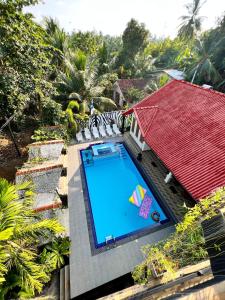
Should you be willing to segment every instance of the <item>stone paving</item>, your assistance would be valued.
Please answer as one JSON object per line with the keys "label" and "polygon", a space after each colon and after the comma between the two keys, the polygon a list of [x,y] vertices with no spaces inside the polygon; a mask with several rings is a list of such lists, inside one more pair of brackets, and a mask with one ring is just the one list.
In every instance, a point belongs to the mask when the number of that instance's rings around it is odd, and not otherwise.
{"label": "stone paving", "polygon": [[[142,261],[142,254],[140,250],[142,246],[148,243],[154,243],[165,238],[174,231],[174,226],[169,226],[118,246],[109,250],[93,255],[90,243],[89,233],[86,215],[86,211],[81,177],[80,168],[80,157],[79,150],[87,147],[90,143],[93,144],[94,142],[83,144],[78,144],[70,146],[68,150],[68,188],[69,186],[68,197],[70,228],[71,249],[70,260],[70,276],[71,298],[75,297],[132,271],[135,265],[136,265]],[[159,169],[159,168],[153,166],[152,175],[163,183],[163,174],[155,176]],[[128,135],[125,135],[125,139],[130,146],[132,145]],[[113,138],[109,141],[116,141],[121,140],[121,138],[113,139]],[[142,162],[143,166],[146,159],[144,155]],[[139,150],[134,147],[133,152],[138,151]],[[171,193],[171,198],[173,194],[175,200],[175,194]]]}

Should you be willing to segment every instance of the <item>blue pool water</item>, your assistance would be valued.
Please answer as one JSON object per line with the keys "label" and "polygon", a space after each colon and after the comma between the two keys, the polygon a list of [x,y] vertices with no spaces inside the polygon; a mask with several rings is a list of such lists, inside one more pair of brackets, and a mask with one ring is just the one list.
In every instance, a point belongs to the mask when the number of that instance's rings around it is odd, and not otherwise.
{"label": "blue pool water", "polygon": [[[101,144],[100,147],[99,155],[93,155],[93,149],[81,151],[82,162],[84,168],[90,203],[93,219],[96,244],[96,248],[105,244],[106,237],[112,236],[116,239],[122,238],[140,230],[162,225],[154,221],[151,217],[151,212],[156,211],[160,213],[160,221],[162,223],[168,219],[165,213],[159,205],[155,197],[139,172],[137,168],[123,144],[117,144],[116,148],[119,151],[107,150],[107,143],[104,152]],[[145,219],[139,216],[139,208],[128,201],[133,192],[138,184],[145,188],[148,195],[153,199],[149,217]]]}

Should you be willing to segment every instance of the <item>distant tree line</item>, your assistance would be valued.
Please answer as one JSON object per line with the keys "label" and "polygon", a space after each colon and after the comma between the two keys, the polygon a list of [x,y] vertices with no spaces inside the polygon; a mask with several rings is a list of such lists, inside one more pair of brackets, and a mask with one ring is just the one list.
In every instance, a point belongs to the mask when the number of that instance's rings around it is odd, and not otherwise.
{"label": "distant tree line", "polygon": [[[208,83],[221,92],[225,89],[225,77],[224,70],[225,56],[225,16],[220,19],[216,27],[205,32],[201,31],[202,18],[199,14],[202,4],[201,0],[195,0],[186,6],[187,16],[182,16],[177,38],[154,38],[145,25],[131,18],[121,36],[110,36],[95,32],[83,32],[75,30],[70,34],[60,27],[57,21],[49,17],[45,18],[42,25],[38,25],[33,19],[32,15],[23,12],[23,7],[38,3],[38,0],[0,0],[0,124],[4,122],[6,118],[16,112],[16,126],[20,128],[29,120],[34,124],[65,124],[74,132],[78,130],[74,122],[78,118],[87,118],[92,104],[96,113],[118,109],[116,105],[111,98],[113,85],[118,78],[153,78],[148,91],[150,92],[160,87],[159,80],[154,74],[168,68],[175,68],[184,71],[186,75],[186,79],[197,84]],[[130,93],[136,99],[141,94],[133,89]],[[68,104],[74,100],[77,104]]]}

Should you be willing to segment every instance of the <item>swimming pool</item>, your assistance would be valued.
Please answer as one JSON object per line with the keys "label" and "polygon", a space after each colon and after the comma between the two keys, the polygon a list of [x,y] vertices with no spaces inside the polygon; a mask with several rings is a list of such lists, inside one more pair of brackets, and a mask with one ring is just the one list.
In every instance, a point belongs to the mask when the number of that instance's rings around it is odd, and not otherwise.
{"label": "swimming pool", "polygon": [[[170,220],[160,205],[159,200],[147,184],[128,152],[125,146],[121,143],[104,143],[88,147],[87,149],[81,150],[82,165],[84,170],[92,218],[92,229],[96,248],[103,246],[109,241],[122,239],[128,236],[149,228],[159,227]],[[147,220],[139,215],[141,209],[129,201],[129,200],[137,186],[139,185],[146,190],[146,194],[151,198],[151,206]],[[154,211],[160,214],[160,222],[154,221],[151,215]]]}

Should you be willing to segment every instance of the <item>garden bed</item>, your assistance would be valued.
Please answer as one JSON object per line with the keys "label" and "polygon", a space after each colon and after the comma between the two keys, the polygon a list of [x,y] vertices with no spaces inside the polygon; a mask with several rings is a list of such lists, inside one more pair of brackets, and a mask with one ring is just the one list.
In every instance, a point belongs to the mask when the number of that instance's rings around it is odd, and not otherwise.
{"label": "garden bed", "polygon": [[21,155],[21,157],[19,157],[16,150],[11,138],[8,134],[0,135],[0,166],[1,164],[0,173],[0,177],[6,178],[7,180],[12,181],[15,179],[15,174],[18,166],[20,168],[27,159],[28,155],[28,151],[27,146],[31,141],[31,136],[33,132],[29,130],[27,131],[15,134],[16,141],[18,145]]}

